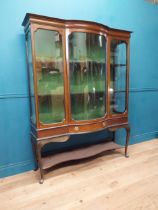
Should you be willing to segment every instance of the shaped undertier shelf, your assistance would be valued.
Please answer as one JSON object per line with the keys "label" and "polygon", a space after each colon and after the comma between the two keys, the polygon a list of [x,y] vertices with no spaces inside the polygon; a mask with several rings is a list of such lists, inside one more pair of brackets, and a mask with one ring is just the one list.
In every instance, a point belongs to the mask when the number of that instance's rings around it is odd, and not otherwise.
{"label": "shaped undertier shelf", "polygon": [[109,141],[109,142],[98,144],[93,145],[89,146],[83,148],[83,147],[78,149],[67,151],[53,155],[47,157],[43,157],[42,160],[42,167],[43,169],[47,169],[56,165],[60,163],[61,163],[73,160],[77,160],[91,157],[106,151],[115,149],[119,149],[121,148],[119,145],[112,141]]}

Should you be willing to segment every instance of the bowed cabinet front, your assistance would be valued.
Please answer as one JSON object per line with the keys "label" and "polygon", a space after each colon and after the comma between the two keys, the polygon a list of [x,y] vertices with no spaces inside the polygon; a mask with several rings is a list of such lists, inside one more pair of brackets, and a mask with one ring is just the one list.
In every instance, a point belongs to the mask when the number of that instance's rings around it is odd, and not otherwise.
{"label": "bowed cabinet front", "polygon": [[30,103],[31,137],[35,154],[40,172],[40,182],[43,183],[43,174],[44,170],[64,161],[90,157],[106,150],[111,150],[119,147],[114,140],[99,144],[92,145],[88,147],[60,153],[53,156],[46,157],[42,157],[41,152],[42,147],[51,142],[64,142],[68,141],[71,135],[95,132],[107,129],[114,131],[119,128],[125,128],[127,132],[127,136],[125,144],[125,154],[127,157],[127,149],[130,129],[128,123],[128,99],[129,77],[129,50],[130,32],[128,31],[113,29],[98,23],[86,21],[68,20],[64,20],[46,17],[33,14],[26,14],[23,23],[25,29],[29,83]]}

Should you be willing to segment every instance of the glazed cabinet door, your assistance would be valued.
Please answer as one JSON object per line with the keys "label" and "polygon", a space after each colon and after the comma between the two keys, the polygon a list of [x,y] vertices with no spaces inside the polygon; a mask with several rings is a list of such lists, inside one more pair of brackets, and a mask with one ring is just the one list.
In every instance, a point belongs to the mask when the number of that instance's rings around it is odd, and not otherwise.
{"label": "glazed cabinet door", "polygon": [[64,88],[64,59],[63,36],[58,30],[54,29],[41,28],[37,28],[34,32],[34,52],[35,70],[36,76],[37,98],[38,121],[40,125],[50,125],[56,123],[61,123],[65,121]]}
{"label": "glazed cabinet door", "polygon": [[126,41],[114,38],[115,39],[111,39],[110,46],[110,114],[115,115],[122,114],[126,112],[127,104],[127,86],[128,80],[127,82],[128,76],[128,58],[127,53],[128,45]]}
{"label": "glazed cabinet door", "polygon": [[76,121],[91,120],[104,117],[106,113],[106,40],[105,36],[95,33],[78,31],[74,31],[69,34],[68,38],[69,60],[69,69],[70,89],[71,117],[72,121]]}

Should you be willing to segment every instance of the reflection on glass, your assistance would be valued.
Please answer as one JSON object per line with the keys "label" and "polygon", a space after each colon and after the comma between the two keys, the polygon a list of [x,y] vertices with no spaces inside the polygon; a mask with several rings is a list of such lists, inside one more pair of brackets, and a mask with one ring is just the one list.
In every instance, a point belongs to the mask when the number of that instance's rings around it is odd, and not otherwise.
{"label": "reflection on glass", "polygon": [[92,119],[99,118],[104,116],[106,112],[106,54],[106,40],[104,36],[92,33],[74,32],[69,35],[69,55],[70,77],[70,83],[71,105],[71,111],[72,119],[77,120],[87,120]]}
{"label": "reflection on glass", "polygon": [[110,70],[110,110],[112,114],[117,114],[122,113],[124,112],[126,108],[125,103],[126,105],[126,75],[127,67],[126,44],[124,41],[118,40],[112,40],[111,43],[110,65],[111,69]]}
{"label": "reflection on glass", "polygon": [[27,35],[27,49],[28,61],[29,77],[30,87],[29,85],[30,89],[30,94],[31,100],[30,98],[31,104],[30,103],[31,111],[30,109],[31,114],[31,120],[34,124],[36,123],[35,106],[35,102],[34,87],[34,79],[33,72],[32,57],[32,50],[31,39],[31,35],[30,30]]}
{"label": "reflection on glass", "polygon": [[47,124],[61,122],[63,121],[65,116],[64,107],[64,98],[63,65],[63,61],[62,40],[62,36],[56,31],[46,30],[42,29],[38,29],[35,33],[35,48],[36,64],[36,68],[38,80],[38,93],[39,115],[39,121],[44,124]]}

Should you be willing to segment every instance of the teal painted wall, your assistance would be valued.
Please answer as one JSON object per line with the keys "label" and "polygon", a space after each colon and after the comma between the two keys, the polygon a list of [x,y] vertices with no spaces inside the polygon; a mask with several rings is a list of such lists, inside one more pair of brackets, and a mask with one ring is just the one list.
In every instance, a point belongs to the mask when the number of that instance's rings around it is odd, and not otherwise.
{"label": "teal painted wall", "polygon": [[[130,30],[134,32],[131,39],[131,63],[130,82],[129,117],[131,128],[131,134],[130,143],[136,143],[144,140],[148,140],[158,136],[158,46],[158,7],[141,0],[99,0],[82,0],[78,1],[68,0],[67,1],[61,0],[56,1],[50,0],[41,1],[33,0],[22,1],[20,0],[6,0],[1,2],[0,13],[0,103],[0,177],[11,175],[25,171],[30,170],[34,168],[34,162],[29,135],[29,106],[27,82],[27,76],[25,54],[25,44],[23,28],[21,24],[26,12],[30,12],[54,17],[72,19],[81,19],[85,20],[96,21],[113,27]],[[124,131],[120,130],[117,134],[117,140],[122,144],[124,140]],[[94,140],[98,138],[102,138],[102,134],[96,134],[88,137]]]}

